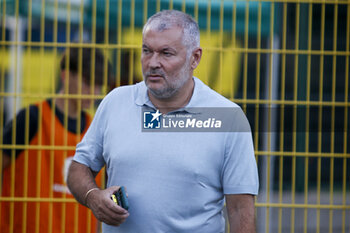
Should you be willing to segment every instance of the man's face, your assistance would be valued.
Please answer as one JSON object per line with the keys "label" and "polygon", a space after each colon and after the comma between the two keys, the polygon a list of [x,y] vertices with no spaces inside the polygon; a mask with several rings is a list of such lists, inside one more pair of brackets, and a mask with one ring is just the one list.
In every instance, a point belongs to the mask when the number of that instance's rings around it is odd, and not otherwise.
{"label": "man's face", "polygon": [[142,66],[143,77],[146,85],[153,96],[157,98],[169,98],[182,88],[187,81],[192,77],[191,67],[187,58],[187,48],[184,46],[182,41],[183,33],[181,28],[176,27],[160,32],[153,30],[148,27],[145,31],[143,37],[143,43],[141,60]]}
{"label": "man's face", "polygon": [[[81,84],[79,84],[79,78],[77,74],[73,74],[71,73],[69,81],[69,94],[73,94],[90,95],[99,95],[101,92],[101,86],[97,85],[94,85],[94,87],[91,87],[89,83],[83,78],[81,78]],[[81,108],[84,109],[90,108],[94,100],[90,98],[86,98],[82,97],[81,100]],[[77,101],[80,99],[76,99]]]}

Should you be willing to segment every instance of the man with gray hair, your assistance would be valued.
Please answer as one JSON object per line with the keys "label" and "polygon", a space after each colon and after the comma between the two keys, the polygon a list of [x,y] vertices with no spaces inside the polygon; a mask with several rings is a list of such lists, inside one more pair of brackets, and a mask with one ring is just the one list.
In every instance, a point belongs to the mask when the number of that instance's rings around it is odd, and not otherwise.
{"label": "man with gray hair", "polygon": [[[167,232],[215,233],[224,232],[225,226],[223,208],[226,201],[231,232],[255,232],[254,196],[258,194],[258,176],[250,129],[242,131],[241,127],[248,124],[246,117],[232,123],[233,130],[224,129],[215,132],[205,129],[204,131],[184,130],[185,126],[178,120],[178,127],[172,131],[167,131],[170,126],[159,120],[175,121],[177,117],[199,117],[206,114],[204,109],[220,108],[225,109],[236,109],[235,114],[226,117],[230,119],[239,119],[237,115],[243,115],[242,110],[235,104],[212,90],[197,78],[192,76],[201,59],[202,50],[199,46],[199,25],[187,14],[174,10],[160,11],[148,19],[143,29],[142,55],[141,59],[144,81],[135,85],[117,88],[108,94],[100,104],[90,128],[76,149],[76,153],[69,170],[68,185],[75,198],[82,204],[90,208],[98,219],[103,222],[103,232],[117,232],[144,233]],[[130,209],[126,210],[113,202],[110,196],[124,185],[127,190]],[[107,175],[107,188],[102,190],[94,182],[94,177],[105,164]],[[189,121],[200,130],[203,122]]]}

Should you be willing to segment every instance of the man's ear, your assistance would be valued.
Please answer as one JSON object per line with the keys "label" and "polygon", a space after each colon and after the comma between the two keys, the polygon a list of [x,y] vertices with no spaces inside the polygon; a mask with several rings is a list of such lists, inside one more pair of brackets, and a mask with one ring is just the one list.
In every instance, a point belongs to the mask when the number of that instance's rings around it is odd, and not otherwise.
{"label": "man's ear", "polygon": [[71,74],[73,73],[67,72],[67,70],[61,70],[60,73],[61,88],[63,88],[63,90],[66,90],[66,87],[68,91],[70,84],[72,82],[72,78],[75,77]]}
{"label": "man's ear", "polygon": [[197,65],[198,66],[202,56],[202,49],[203,48],[199,47],[197,48],[192,52],[191,61],[191,66],[192,70],[196,69]]}
{"label": "man's ear", "polygon": [[67,74],[66,70],[61,70],[60,73],[60,79],[63,85],[64,82],[65,84],[66,76],[66,72]]}
{"label": "man's ear", "polygon": [[72,80],[75,76],[75,74],[68,71],[67,73],[67,70],[61,70],[60,73],[60,79],[63,85],[64,84],[65,86],[66,82],[68,85],[71,81],[71,78]]}

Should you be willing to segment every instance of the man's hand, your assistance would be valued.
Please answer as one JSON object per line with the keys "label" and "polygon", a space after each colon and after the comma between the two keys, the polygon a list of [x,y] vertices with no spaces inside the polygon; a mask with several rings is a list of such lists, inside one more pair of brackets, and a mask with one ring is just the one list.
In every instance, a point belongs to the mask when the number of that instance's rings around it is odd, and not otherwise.
{"label": "man's hand", "polygon": [[119,226],[121,224],[126,220],[129,215],[129,212],[116,204],[111,198],[112,194],[119,189],[119,186],[113,186],[103,190],[95,190],[90,193],[86,199],[86,205],[90,208],[97,219],[109,225]]}
{"label": "man's hand", "polygon": [[[98,220],[110,225],[118,226],[124,222],[129,215],[128,211],[127,211],[113,202],[111,198],[112,194],[119,189],[119,186],[113,186],[108,188],[104,190],[94,189],[98,187],[97,186],[94,179],[98,173],[93,171],[88,167],[84,165],[74,161],[73,160],[70,166],[68,175],[67,184],[71,192],[79,203],[86,206],[90,208],[95,216]],[[87,190],[92,190],[90,192]],[[87,196],[87,192],[89,192]]]}

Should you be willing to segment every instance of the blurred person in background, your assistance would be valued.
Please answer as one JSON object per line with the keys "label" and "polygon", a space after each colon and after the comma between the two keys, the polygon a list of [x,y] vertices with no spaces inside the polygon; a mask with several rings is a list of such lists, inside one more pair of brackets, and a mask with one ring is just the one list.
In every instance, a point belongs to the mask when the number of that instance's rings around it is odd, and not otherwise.
{"label": "blurred person in background", "polygon": [[[97,221],[88,208],[77,206],[66,184],[67,172],[75,150],[66,147],[74,148],[86,132],[91,122],[91,117],[85,110],[90,108],[94,102],[93,96],[101,94],[101,89],[104,84],[109,84],[113,81],[111,65],[101,51],[97,49],[72,47],[66,50],[60,61],[60,77],[61,85],[58,91],[58,97],[47,99],[23,109],[16,116],[15,129],[12,121],[5,125],[3,139],[3,145],[16,145],[16,149],[2,149],[3,176],[1,197],[29,198],[67,198],[68,202],[64,203],[66,200],[50,203],[50,200],[22,202],[1,202],[0,233],[21,232],[31,233],[38,232],[62,232],[71,233],[75,232],[84,233],[97,231]],[[107,61],[108,71],[103,70]],[[91,95],[87,98],[81,95]],[[100,184],[99,177],[96,184]]]}
{"label": "blurred person in background", "polygon": [[[252,137],[248,121],[239,106],[215,92],[192,74],[201,60],[202,52],[199,43],[199,30],[197,22],[190,15],[174,10],[159,12],[149,18],[143,29],[143,37],[141,62],[144,81],[137,84],[114,89],[103,100],[98,108],[93,121],[82,141],[77,145],[76,152],[69,170],[67,183],[75,198],[82,204],[89,207],[97,218],[103,222],[102,229],[104,233],[114,232],[131,233],[180,232],[203,233],[222,233],[226,230],[223,209],[226,201],[231,232],[242,233],[255,233],[255,217],[254,196],[258,194],[259,182]],[[235,130],[215,132],[144,132],[142,128],[145,122],[143,111],[144,109],[153,115],[152,121],[159,117],[174,114],[187,116],[205,113],[203,109],[216,108],[235,109],[235,113],[227,116],[231,120],[230,125]],[[111,201],[111,196],[120,186],[126,186],[130,208],[127,210]],[[98,188],[94,180],[95,176],[105,164],[108,178],[106,190]]]}

